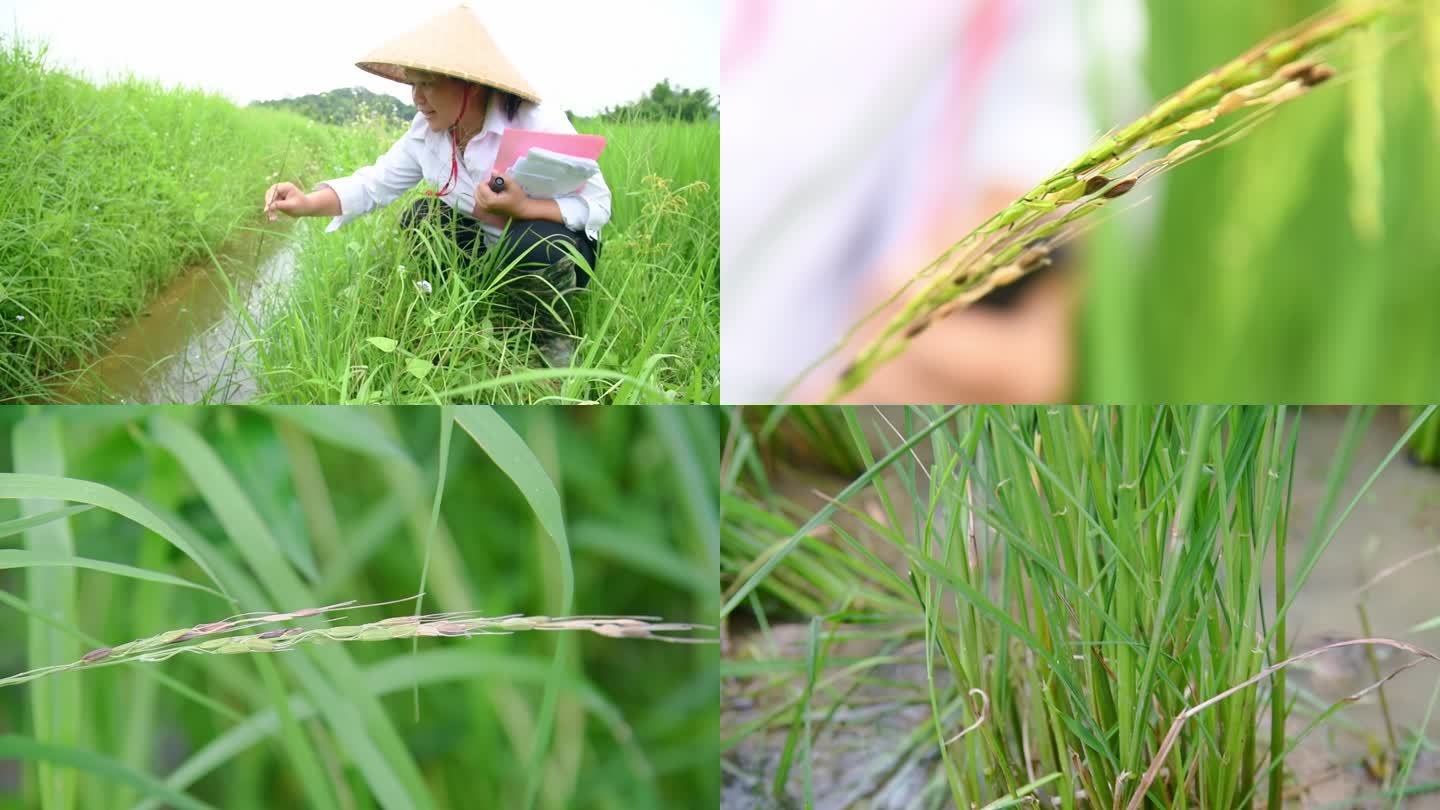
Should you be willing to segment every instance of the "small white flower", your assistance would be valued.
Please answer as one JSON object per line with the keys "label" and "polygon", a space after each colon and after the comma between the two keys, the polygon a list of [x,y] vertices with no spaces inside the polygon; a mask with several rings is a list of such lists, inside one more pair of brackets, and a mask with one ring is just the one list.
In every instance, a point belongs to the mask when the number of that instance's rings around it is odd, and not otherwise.
{"label": "small white flower", "polygon": [[23,315],[16,315],[15,318],[17,322],[23,322],[25,319]]}
{"label": "small white flower", "polygon": [[404,276],[406,272],[406,265],[400,264],[397,268],[397,275]]}
{"label": "small white flower", "polygon": [[431,283],[424,279],[415,281],[415,285],[418,291],[423,295],[429,295],[432,291]]}

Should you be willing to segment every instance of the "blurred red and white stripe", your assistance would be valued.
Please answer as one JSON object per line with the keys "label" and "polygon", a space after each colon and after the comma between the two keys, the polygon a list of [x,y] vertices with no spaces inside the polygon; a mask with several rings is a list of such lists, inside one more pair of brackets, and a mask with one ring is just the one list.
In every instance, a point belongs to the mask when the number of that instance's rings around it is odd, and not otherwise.
{"label": "blurred red and white stripe", "polygon": [[[884,258],[933,223],[934,212],[959,210],[992,185],[1032,183],[1074,155],[1098,132],[1088,108],[1085,49],[1077,9],[1067,0],[905,0],[823,3],[812,0],[730,0],[721,51],[722,101],[722,399],[734,403],[774,402],[785,385],[837,341],[847,325],[864,312],[855,304]],[[1134,0],[1106,0],[1107,11],[1132,5]]]}

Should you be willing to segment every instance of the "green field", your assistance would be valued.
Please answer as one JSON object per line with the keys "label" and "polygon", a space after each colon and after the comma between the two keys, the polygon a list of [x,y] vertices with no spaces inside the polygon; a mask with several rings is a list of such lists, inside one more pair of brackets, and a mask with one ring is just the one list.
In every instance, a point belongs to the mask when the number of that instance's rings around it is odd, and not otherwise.
{"label": "green field", "polygon": [[[414,595],[424,587],[423,614],[473,610],[484,616],[640,615],[713,626],[718,613],[716,492],[721,416],[708,408],[147,408],[0,408],[0,669],[0,808],[66,808],[190,807],[441,808],[469,806],[654,810],[711,805],[718,791],[717,646],[615,638],[579,631],[306,644],[284,653],[179,654],[165,661],[85,665],[11,686],[3,680],[24,670],[79,661],[87,652],[239,614],[410,598],[399,604],[334,612],[269,627],[340,628],[415,614]],[[679,634],[714,640],[712,629]]]}
{"label": "green field", "polygon": [[[305,188],[371,163],[400,133],[391,122],[332,127],[272,109],[239,109],[222,97],[131,80],[99,88],[46,66],[43,49],[5,39],[0,45],[0,136],[6,157],[0,174],[0,401],[52,399],[67,391],[102,352],[109,337],[131,322],[187,267],[256,261],[280,247],[294,252],[297,274],[280,288],[267,291],[261,318],[235,293],[231,318],[241,326],[230,349],[259,387],[255,397],[276,402],[503,402],[570,401],[633,402],[708,401],[718,400],[719,123],[690,125],[632,124],[583,127],[611,138],[601,163],[615,200],[598,273],[576,305],[584,336],[571,369],[546,370],[521,325],[498,303],[494,283],[449,268],[437,274],[393,239],[397,215],[410,198],[325,236],[325,221],[306,220],[277,236],[259,214],[265,188],[286,179]],[[436,293],[421,300],[414,283],[423,263]],[[214,397],[202,384],[197,400]]]}

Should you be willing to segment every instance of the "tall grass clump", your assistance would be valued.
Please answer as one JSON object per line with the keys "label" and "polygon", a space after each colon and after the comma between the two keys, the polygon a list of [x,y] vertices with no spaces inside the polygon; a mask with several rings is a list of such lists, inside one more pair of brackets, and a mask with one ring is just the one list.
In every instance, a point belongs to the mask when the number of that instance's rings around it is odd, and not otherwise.
{"label": "tall grass clump", "polygon": [[107,408],[0,409],[0,639],[0,762],[0,806],[45,808],[197,807],[434,808],[480,805],[511,808],[628,807],[644,810],[702,805],[717,793],[716,645],[653,643],[658,636],[706,642],[715,623],[719,414],[702,409],[278,408]]}
{"label": "tall grass clump", "polygon": [[[924,806],[1001,807],[1035,803],[1043,807],[1281,808],[1288,794],[1285,758],[1313,724],[1296,732],[1286,678],[1288,666],[1331,651],[1292,649],[1288,626],[1290,608],[1345,518],[1380,475],[1377,469],[1350,499],[1339,495],[1374,410],[1352,409],[1307,537],[1287,542],[1300,414],[1286,407],[963,407],[911,410],[880,428],[889,437],[883,457],[871,456],[860,416],[846,410],[856,448],[870,457],[866,470],[809,518],[779,509],[772,493],[737,486],[726,494],[722,546],[723,617],[770,625],[777,613],[810,615],[809,648],[800,660],[767,667],[726,662],[726,673],[757,675],[787,684],[778,706],[722,742],[727,749],[768,728],[788,729],[785,757],[767,791],[785,793],[801,775],[807,802],[814,730],[834,717],[847,692],[840,677],[883,683],[906,642],[925,673],[905,699],[929,706],[930,716],[904,745],[937,755]],[[1402,641],[1369,639],[1412,656],[1404,668],[1440,658]],[[838,653],[840,646],[865,638],[884,642],[873,654]],[[726,464],[743,463],[741,432],[734,432]],[[1382,470],[1420,427],[1418,419],[1382,461]],[[1274,605],[1262,601],[1262,583],[1273,585]],[[1321,712],[1316,724],[1348,701]]]}
{"label": "tall grass clump", "polygon": [[44,47],[0,35],[0,195],[0,401],[47,398],[125,322],[136,317],[148,300],[190,263],[207,261],[241,235],[245,222],[259,222],[253,209],[273,172],[282,171],[318,179],[313,158],[331,148],[329,131],[290,113],[238,109],[222,97],[130,79],[100,88],[46,65]]}
{"label": "tall grass clump", "polygon": [[[502,402],[705,402],[718,400],[719,129],[717,124],[579,122],[584,131],[606,135],[609,143],[600,163],[613,195],[612,221],[602,231],[601,257],[588,289],[571,300],[582,338],[570,369],[548,369],[533,348],[529,327],[512,315],[504,300],[511,269],[493,252],[473,263],[437,233],[424,233],[417,245],[398,234],[398,218],[419,194],[418,190],[330,235],[321,221],[302,222],[298,227],[299,271],[294,287],[254,331],[261,397],[271,401],[340,403],[465,401]],[[394,137],[357,140],[334,159],[349,172],[374,160]]]}

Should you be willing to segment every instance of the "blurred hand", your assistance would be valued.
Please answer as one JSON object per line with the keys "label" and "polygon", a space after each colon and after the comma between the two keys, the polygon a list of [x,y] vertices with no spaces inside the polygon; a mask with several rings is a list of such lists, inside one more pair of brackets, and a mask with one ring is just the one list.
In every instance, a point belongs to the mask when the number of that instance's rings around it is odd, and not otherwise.
{"label": "blurred hand", "polygon": [[[862,386],[844,397],[850,403],[924,403],[931,404],[1065,401],[1071,396],[1075,284],[1074,267],[1035,279],[1011,307],[1002,310],[972,306],[934,324],[895,358],[878,368]],[[1004,207],[1021,192],[1011,187],[995,187],[980,195],[978,202],[939,206],[928,224],[916,229],[918,236],[886,258],[857,309],[857,316],[870,311],[918,271],[991,213]],[[877,317],[848,345],[841,361],[847,363],[900,308],[893,304]],[[800,401],[816,401],[827,394],[834,377],[822,380],[812,377],[798,393]]]}
{"label": "blurred hand", "polygon": [[313,213],[314,207],[304,192],[292,183],[282,182],[271,186],[266,192],[264,211],[268,216],[269,221],[273,222],[278,219],[276,212],[284,213],[289,216],[294,217],[306,216]]}
{"label": "blurred hand", "polygon": [[515,219],[524,219],[523,211],[530,198],[509,174],[501,175],[505,181],[504,190],[498,193],[491,189],[490,184],[496,174],[492,171],[486,179],[478,185],[475,194],[476,202],[474,214],[478,218],[485,214],[508,217]]}

